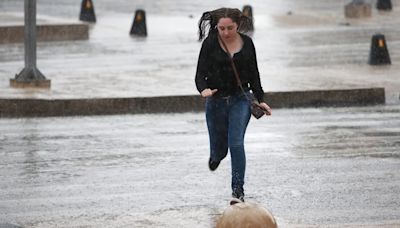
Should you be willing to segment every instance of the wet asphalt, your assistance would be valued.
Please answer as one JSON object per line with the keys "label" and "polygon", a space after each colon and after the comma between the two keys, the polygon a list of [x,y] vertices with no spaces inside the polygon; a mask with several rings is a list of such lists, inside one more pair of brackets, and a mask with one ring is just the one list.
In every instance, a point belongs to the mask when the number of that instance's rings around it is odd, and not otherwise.
{"label": "wet asphalt", "polygon": [[[17,225],[23,227],[213,227],[215,220],[228,205],[230,198],[230,157],[226,158],[216,172],[210,172],[207,167],[208,153],[208,141],[204,113],[188,113],[184,114],[142,115],[14,119],[0,119],[0,175],[0,223]],[[247,168],[245,190],[247,201],[263,205],[275,215],[280,227],[398,227],[400,223],[399,207],[400,203],[400,106],[373,106],[375,107],[285,109],[275,110],[273,116],[259,120],[252,119],[246,137]]]}

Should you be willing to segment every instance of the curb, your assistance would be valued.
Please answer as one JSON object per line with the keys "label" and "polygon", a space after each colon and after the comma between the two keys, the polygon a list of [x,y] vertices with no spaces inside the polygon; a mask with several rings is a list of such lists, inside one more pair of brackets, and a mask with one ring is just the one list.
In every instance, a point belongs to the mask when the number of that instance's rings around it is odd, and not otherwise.
{"label": "curb", "polygon": [[[150,97],[118,98],[73,99],[0,99],[0,117],[39,117],[62,116],[99,115],[132,114],[157,113],[169,113],[198,112],[204,110],[204,99],[198,95],[189,95],[187,96],[172,96]],[[366,88],[364,89],[330,90],[300,91],[284,92],[276,92],[264,93],[269,105],[273,108],[323,107],[363,106],[385,104],[385,93],[384,88]]]}

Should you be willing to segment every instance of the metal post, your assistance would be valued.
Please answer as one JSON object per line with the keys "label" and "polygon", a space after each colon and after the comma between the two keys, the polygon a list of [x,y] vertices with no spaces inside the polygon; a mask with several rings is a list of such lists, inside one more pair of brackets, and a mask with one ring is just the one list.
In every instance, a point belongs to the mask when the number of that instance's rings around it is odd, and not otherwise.
{"label": "metal post", "polygon": [[20,73],[15,76],[15,79],[10,79],[10,85],[13,87],[50,87],[50,80],[47,80],[43,74],[37,69],[36,64],[36,9],[36,0],[25,0],[24,4],[25,12],[25,31],[24,29],[25,39],[24,43],[25,47],[25,67]]}
{"label": "metal post", "polygon": [[36,0],[25,0],[25,68],[31,68],[36,67],[36,13]]}

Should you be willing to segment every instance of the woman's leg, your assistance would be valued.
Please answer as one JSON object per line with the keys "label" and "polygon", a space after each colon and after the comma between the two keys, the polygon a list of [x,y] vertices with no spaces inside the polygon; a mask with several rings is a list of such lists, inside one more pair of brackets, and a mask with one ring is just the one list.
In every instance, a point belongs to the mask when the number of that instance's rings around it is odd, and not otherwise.
{"label": "woman's leg", "polygon": [[232,179],[232,188],[233,196],[237,198],[243,197],[244,193],[243,189],[245,173],[246,165],[246,159],[244,147],[244,138],[247,126],[249,122],[251,115],[250,107],[248,102],[244,96],[236,96],[232,101],[230,105],[229,114],[228,140],[229,148],[231,155]]}
{"label": "woman's leg", "polygon": [[209,134],[210,148],[210,157],[213,162],[218,162],[225,158],[227,154],[228,150],[228,115],[227,108],[228,108],[227,104],[226,99],[218,98],[214,98],[210,97],[212,98],[207,98],[206,103],[206,120]]}

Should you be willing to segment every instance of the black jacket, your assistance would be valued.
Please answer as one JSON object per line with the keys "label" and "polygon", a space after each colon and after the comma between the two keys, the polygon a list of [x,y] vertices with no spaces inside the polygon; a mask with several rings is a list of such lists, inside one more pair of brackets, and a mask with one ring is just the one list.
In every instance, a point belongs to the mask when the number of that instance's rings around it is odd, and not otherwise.
{"label": "black jacket", "polygon": [[[197,89],[200,92],[207,88],[219,90],[214,96],[227,96],[239,93],[241,92],[240,87],[237,85],[236,78],[233,71],[228,54],[219,45],[217,33],[212,33],[204,40],[200,51],[197,68],[195,79]],[[239,74],[243,87],[247,90],[251,89],[254,95],[259,102],[263,102],[263,98],[264,92],[262,88],[257,64],[255,48],[251,38],[245,34],[240,34],[243,41],[243,47],[238,53],[234,54],[233,59]]]}

